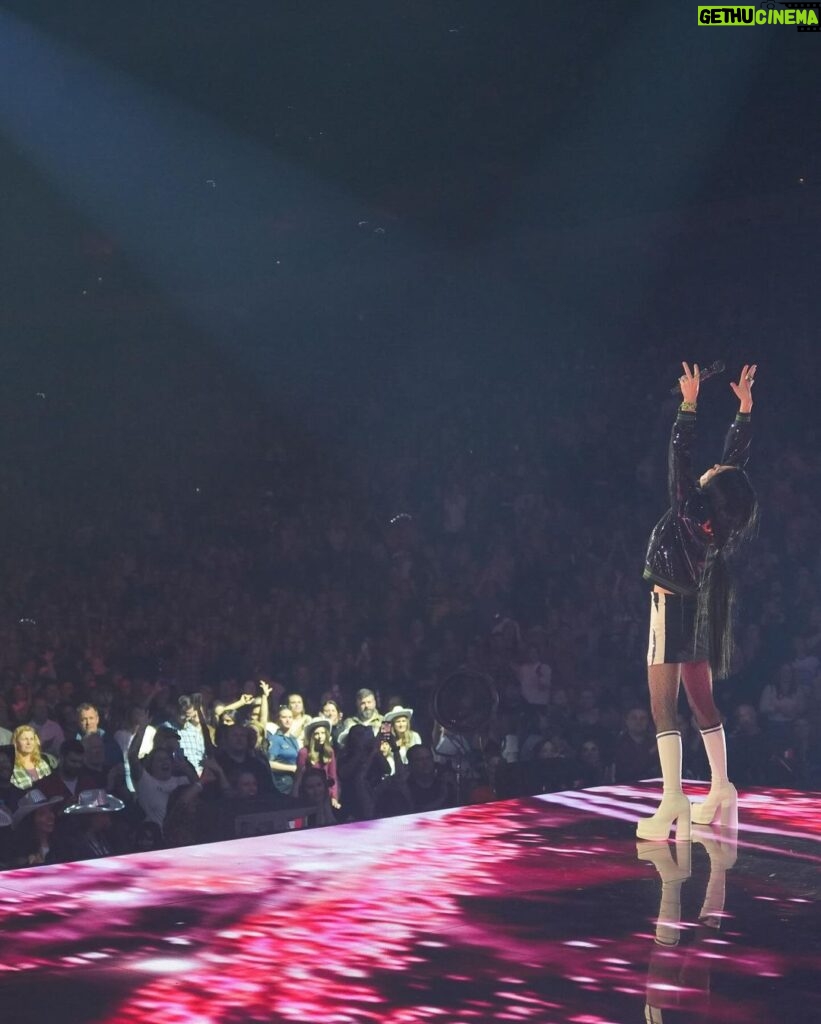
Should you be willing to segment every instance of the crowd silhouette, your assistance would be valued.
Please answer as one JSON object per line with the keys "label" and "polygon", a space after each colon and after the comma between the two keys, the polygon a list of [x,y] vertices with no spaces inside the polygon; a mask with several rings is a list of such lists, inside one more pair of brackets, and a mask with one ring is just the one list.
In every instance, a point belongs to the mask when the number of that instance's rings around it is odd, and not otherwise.
{"label": "crowd silhouette", "polygon": [[[223,489],[147,493],[126,508],[101,486],[93,514],[78,517],[52,504],[54,542],[4,549],[4,594],[0,624],[0,863],[6,868],[208,841],[258,829],[313,827],[491,799],[646,778],[659,772],[644,683],[647,590],[640,577],[646,532],[658,514],[665,452],[649,448],[646,412],[625,423],[625,410],[604,408],[595,389],[575,396],[572,416],[533,389],[481,386],[419,409],[413,430],[400,437],[373,429],[379,406],[363,411],[362,445],[340,470],[282,440],[265,440]],[[778,439],[756,437],[754,475],[763,511],[762,527],[745,562],[733,673],[716,694],[727,724],[731,776],[737,784],[817,788],[821,779],[818,738],[821,727],[821,534],[817,512],[821,487],[821,455],[811,436],[782,446],[775,471],[764,472]],[[463,733],[437,724],[430,699],[457,671],[492,681],[500,701],[490,721]],[[700,738],[682,707],[685,778],[707,778]]]}

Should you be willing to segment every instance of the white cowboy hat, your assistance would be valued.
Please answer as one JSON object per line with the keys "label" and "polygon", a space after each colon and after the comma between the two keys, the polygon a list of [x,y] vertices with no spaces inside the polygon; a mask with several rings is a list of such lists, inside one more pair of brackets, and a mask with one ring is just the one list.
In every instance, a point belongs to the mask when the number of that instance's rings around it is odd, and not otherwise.
{"label": "white cowboy hat", "polygon": [[39,808],[53,805],[62,802],[63,798],[58,796],[49,798],[38,789],[30,789],[19,801],[17,808],[12,817],[12,827],[16,828],[27,816]]}
{"label": "white cowboy hat", "polygon": [[396,718],[402,717],[406,717],[410,720],[413,715],[413,709],[404,707],[397,705],[392,708],[389,712],[384,715],[383,721],[390,722],[392,723]]}
{"label": "white cowboy hat", "polygon": [[99,813],[112,813],[123,809],[125,805],[121,800],[111,794],[106,793],[105,789],[88,789],[80,792],[76,803],[68,806],[62,811],[64,815],[77,815]]}
{"label": "white cowboy hat", "polygon": [[330,736],[332,729],[331,722],[326,718],[321,716],[310,719],[305,726],[303,732],[306,739],[310,736],[315,729],[319,727],[324,727]]}

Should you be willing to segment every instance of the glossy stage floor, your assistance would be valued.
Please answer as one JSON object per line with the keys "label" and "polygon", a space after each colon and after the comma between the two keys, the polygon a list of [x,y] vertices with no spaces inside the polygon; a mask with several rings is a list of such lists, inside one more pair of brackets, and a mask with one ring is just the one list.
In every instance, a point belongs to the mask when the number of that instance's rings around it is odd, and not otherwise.
{"label": "glossy stage floor", "polygon": [[325,1024],[414,1024],[418,1022],[568,1022],[594,1024],[653,1021],[778,1022],[821,1020],[821,932],[818,914],[821,794],[751,791],[741,796],[739,834],[722,834],[718,827],[694,830],[692,844],[636,843],[632,822],[654,806],[656,784],[557,794],[335,828],[0,874],[0,1010],[8,1024],[98,1022],[152,1024],[238,1024],[286,1022]]}

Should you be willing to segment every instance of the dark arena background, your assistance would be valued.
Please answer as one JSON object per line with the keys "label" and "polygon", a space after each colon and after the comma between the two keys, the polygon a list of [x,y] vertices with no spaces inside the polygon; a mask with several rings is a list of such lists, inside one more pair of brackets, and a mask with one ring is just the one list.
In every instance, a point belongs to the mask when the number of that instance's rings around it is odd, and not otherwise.
{"label": "dark arena background", "polygon": [[[821,747],[821,288],[821,138],[813,119],[821,84],[821,34],[786,24],[708,25],[693,4],[545,0],[400,2],[0,0],[0,1019],[18,1024],[266,1024],[271,1021],[388,1024],[764,1022],[818,1020]],[[753,394],[749,471],[761,513],[756,534],[729,564],[738,592],[730,673],[714,684],[739,811],[693,827],[690,842],[637,840],[635,823],[658,808],[664,767],[647,691],[649,585],[642,577],[650,532],[668,507],[668,441],[682,396],[682,364],[726,367],[700,385],[693,474],[719,464],[740,386]],[[696,712],[679,696],[683,792],[703,800],[712,775]]]}

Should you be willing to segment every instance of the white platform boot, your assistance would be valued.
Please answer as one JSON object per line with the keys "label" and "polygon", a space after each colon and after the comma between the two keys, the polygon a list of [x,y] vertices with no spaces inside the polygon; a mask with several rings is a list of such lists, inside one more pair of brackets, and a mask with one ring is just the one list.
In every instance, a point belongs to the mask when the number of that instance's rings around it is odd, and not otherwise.
{"label": "white platform boot", "polygon": [[693,805],[691,815],[692,822],[702,825],[708,825],[718,819],[723,828],[738,829],[738,797],[736,789],[729,781],[727,771],[726,739],[723,724],[701,731],[701,733],[711,770],[711,785],[709,793],[704,801]]}
{"label": "white platform boot", "polygon": [[666,841],[673,827],[676,827],[676,842],[690,842],[691,809],[689,801],[683,792],[681,784],[682,749],[680,732],[676,730],[657,734],[657,744],[663,779],[663,788],[662,799],[658,809],[652,817],[638,820],[636,831],[638,838],[646,840]]}

